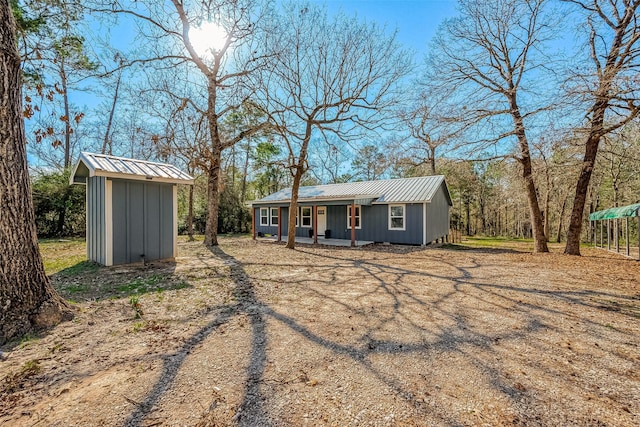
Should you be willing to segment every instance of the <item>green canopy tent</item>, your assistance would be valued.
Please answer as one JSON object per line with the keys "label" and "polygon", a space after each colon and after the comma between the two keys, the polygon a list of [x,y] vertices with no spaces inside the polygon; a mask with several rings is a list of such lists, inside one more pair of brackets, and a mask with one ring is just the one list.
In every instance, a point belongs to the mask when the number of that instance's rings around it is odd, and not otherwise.
{"label": "green canopy tent", "polygon": [[607,227],[607,249],[611,251],[611,225],[613,220],[616,252],[620,253],[619,241],[620,243],[619,234],[619,219],[625,219],[625,230],[626,256],[630,257],[631,250],[630,243],[630,233],[629,218],[638,218],[638,225],[636,230],[638,245],[638,252],[637,259],[640,260],[640,203],[635,204],[607,209],[591,213],[588,219],[595,223],[600,222],[600,245],[598,246],[597,235],[597,228],[594,223],[594,231],[593,238],[595,247],[604,247],[604,224],[606,220]]}

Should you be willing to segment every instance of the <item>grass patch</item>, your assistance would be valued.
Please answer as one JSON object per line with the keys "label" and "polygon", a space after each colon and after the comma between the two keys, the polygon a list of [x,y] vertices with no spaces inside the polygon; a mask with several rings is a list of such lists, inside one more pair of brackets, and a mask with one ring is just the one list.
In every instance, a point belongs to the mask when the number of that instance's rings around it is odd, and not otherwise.
{"label": "grass patch", "polygon": [[[148,277],[139,277],[131,281],[116,287],[116,291],[127,295],[147,293],[153,291],[160,291],[163,289],[158,285],[162,282],[171,279],[163,275],[156,274]],[[190,286],[188,283],[183,281],[171,286],[171,289],[182,289]]]}
{"label": "grass patch", "polygon": [[56,273],[63,277],[71,277],[81,275],[87,273],[92,273],[98,271],[101,267],[100,265],[92,261],[83,260]]}
{"label": "grass patch", "polygon": [[74,266],[86,260],[86,244],[84,239],[44,239],[39,241],[39,247],[43,258],[45,270],[47,275],[51,275]]}

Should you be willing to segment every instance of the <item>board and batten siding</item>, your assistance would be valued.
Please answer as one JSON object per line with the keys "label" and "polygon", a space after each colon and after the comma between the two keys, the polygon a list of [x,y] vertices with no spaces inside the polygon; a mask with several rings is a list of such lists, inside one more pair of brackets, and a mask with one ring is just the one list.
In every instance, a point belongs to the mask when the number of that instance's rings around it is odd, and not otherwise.
{"label": "board and batten siding", "polygon": [[112,203],[113,215],[113,264],[122,264],[138,262],[155,260],[173,258],[175,245],[174,228],[174,184],[167,184],[113,179],[113,199]]}
{"label": "board and batten siding", "polygon": [[87,181],[86,202],[87,206],[86,225],[87,255],[88,259],[104,265],[107,261],[106,244],[106,177],[90,177]]}
{"label": "board and batten siding", "polygon": [[[389,230],[389,205],[382,205],[362,206],[361,219],[362,228],[356,230],[356,239],[378,242],[386,242],[400,244],[412,244],[417,245],[422,244],[423,234],[423,209],[422,204],[403,204],[405,208],[405,230]],[[347,227],[347,204],[336,205],[325,202],[321,205],[327,208],[326,222],[327,221],[326,229],[331,231],[331,238],[349,240],[352,232]],[[256,226],[256,231],[264,234],[277,235],[277,226],[266,226],[260,225],[260,207],[277,207],[272,205],[263,205],[254,207]],[[282,236],[286,236],[288,232],[288,208],[282,208],[282,223],[281,230]],[[296,231],[296,237],[309,237],[309,229],[314,227],[305,227],[297,226]],[[309,204],[302,204],[299,206],[312,206]]]}
{"label": "board and batten siding", "polygon": [[449,203],[443,185],[441,185],[436,192],[430,203],[426,203],[426,221],[427,225],[426,230],[426,243],[429,243],[441,238],[449,234],[449,227],[450,223],[449,212]]}
{"label": "board and batten siding", "polygon": [[[377,242],[385,242],[399,244],[422,244],[422,233],[423,225],[421,204],[403,204],[405,208],[405,230],[389,230],[389,205],[381,205],[361,206],[361,229],[356,228],[356,240],[363,240]],[[327,229],[331,229],[331,237],[339,239],[351,239],[351,230],[347,228],[347,206],[327,206],[328,213],[327,220]]]}

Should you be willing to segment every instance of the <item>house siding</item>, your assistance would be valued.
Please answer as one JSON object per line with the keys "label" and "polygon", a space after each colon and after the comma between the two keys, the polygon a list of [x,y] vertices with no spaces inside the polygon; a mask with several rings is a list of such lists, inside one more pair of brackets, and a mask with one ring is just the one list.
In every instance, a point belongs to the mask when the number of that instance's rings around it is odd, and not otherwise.
{"label": "house siding", "polygon": [[[382,205],[362,206],[361,219],[362,229],[356,229],[356,239],[378,242],[386,242],[400,244],[421,244],[423,233],[422,204],[405,204],[405,230],[388,230],[388,205]],[[327,208],[327,230],[331,230],[331,238],[342,239],[351,239],[351,231],[347,227],[347,205],[333,205],[326,203],[321,204]],[[277,226],[266,226],[260,225],[260,207],[278,207],[271,205],[263,205],[254,207],[256,225],[256,232],[272,235],[277,235]],[[288,217],[288,208],[282,208],[282,236],[288,235],[287,225]],[[296,237],[309,237],[309,228],[297,226],[296,231]]]}
{"label": "house siding", "polygon": [[174,246],[173,184],[151,183],[118,179],[113,179],[113,265],[124,264],[142,261],[142,255],[148,261],[171,258],[175,257]]}
{"label": "house siding", "polygon": [[448,235],[450,222],[449,215],[449,206],[443,185],[441,185],[434,195],[434,196],[431,202],[426,204],[427,210],[427,226],[426,241],[429,243]]}
{"label": "house siding", "polygon": [[[389,204],[385,203],[361,206],[361,228],[356,230],[356,239],[367,241],[417,245],[428,244],[447,235],[449,231],[449,213],[450,207],[448,193],[443,179],[437,188],[433,187],[430,202],[410,203],[389,203],[393,205],[398,204],[405,206],[405,219],[404,230],[389,230]],[[347,225],[347,207],[352,203],[344,200],[320,200],[312,202],[301,202],[298,206],[323,206],[327,209],[326,222],[326,229],[330,230],[331,238],[351,240],[351,231]],[[282,202],[274,202],[269,204],[258,204],[253,207],[256,223],[256,231],[271,235],[277,235],[277,226],[261,226],[259,212],[261,207],[282,207],[281,232],[283,237],[287,235],[288,203]],[[296,237],[309,237],[309,228],[297,226],[296,231]]]}

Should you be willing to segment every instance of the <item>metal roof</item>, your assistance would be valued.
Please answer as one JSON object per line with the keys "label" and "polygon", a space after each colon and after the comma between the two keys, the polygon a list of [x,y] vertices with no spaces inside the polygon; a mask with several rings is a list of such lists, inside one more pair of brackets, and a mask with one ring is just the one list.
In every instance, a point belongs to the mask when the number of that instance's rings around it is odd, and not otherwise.
{"label": "metal roof", "polygon": [[636,204],[621,207],[617,207],[599,211],[590,214],[589,218],[591,221],[600,220],[620,218],[629,217],[636,217],[640,216],[640,203]]}
{"label": "metal roof", "polygon": [[142,180],[169,183],[193,184],[194,179],[173,165],[106,155],[86,152],[82,152],[70,178],[70,183],[84,183],[87,177],[100,176],[137,180]]}
{"label": "metal roof", "polygon": [[[331,200],[356,200],[373,199],[372,204],[405,203],[415,203],[430,202],[438,189],[444,183],[445,193],[450,205],[451,200],[443,175],[430,176],[358,182],[299,187],[298,199],[301,202]],[[255,204],[263,204],[275,202],[289,202],[291,198],[291,188],[286,188],[261,199],[251,202]]]}

